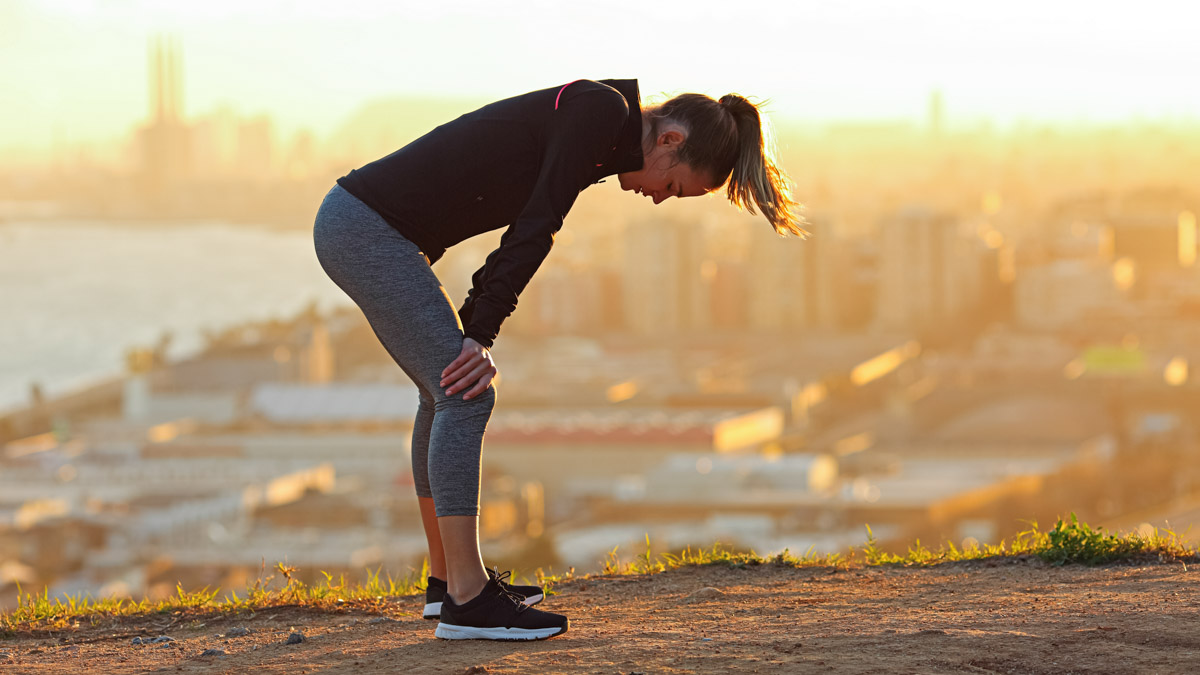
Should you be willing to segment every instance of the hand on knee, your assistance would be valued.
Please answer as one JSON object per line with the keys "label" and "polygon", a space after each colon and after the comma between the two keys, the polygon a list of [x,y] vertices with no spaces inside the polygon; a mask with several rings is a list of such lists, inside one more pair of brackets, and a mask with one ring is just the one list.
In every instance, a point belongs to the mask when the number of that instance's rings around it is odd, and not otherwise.
{"label": "hand on knee", "polygon": [[498,379],[499,373],[489,349],[470,338],[464,338],[460,355],[442,371],[439,386],[446,387],[445,396],[452,396],[466,389],[462,400],[471,400],[488,390],[493,381]]}

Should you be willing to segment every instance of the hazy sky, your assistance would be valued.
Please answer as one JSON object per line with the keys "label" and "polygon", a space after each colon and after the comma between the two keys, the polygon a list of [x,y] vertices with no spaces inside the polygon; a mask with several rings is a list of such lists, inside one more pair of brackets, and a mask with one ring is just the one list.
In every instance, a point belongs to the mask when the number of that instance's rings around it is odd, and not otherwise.
{"label": "hazy sky", "polygon": [[283,0],[0,0],[0,147],[49,147],[56,132],[66,143],[118,135],[147,115],[148,37],[165,31],[178,37],[183,53],[186,115],[204,114],[225,101],[242,114],[271,113],[284,133],[306,126],[323,135],[367,99],[402,94],[451,94],[494,99],[579,78],[638,77],[644,96],[660,92],[700,91],[716,96],[732,91],[771,100],[774,117],[814,120],[924,118],[930,90],[942,89],[949,122],[988,116],[1005,125],[1017,119],[1106,121],[1130,118],[1200,118],[1200,49],[1195,40],[1200,4],[1180,1],[1014,0],[984,3],[959,0],[758,2],[742,0],[689,0],[635,4],[554,0],[389,0],[384,2]]}

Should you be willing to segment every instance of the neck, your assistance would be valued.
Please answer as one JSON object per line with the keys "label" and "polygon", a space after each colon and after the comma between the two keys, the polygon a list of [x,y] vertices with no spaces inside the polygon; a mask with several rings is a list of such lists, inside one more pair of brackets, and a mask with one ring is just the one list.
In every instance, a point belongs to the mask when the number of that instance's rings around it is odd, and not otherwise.
{"label": "neck", "polygon": [[653,128],[653,123],[648,115],[643,114],[641,144],[644,156],[648,155],[653,149],[654,143],[654,139],[652,134]]}

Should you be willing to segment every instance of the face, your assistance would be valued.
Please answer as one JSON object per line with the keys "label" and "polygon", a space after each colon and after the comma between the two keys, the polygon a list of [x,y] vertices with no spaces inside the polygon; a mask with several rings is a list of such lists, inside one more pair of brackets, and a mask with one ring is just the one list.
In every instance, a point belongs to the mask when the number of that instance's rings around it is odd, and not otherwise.
{"label": "face", "polygon": [[645,156],[644,165],[641,170],[617,174],[622,190],[633,191],[653,199],[654,203],[658,204],[671,197],[688,197],[704,195],[715,189],[709,176],[695,171],[685,163],[675,161],[675,153],[685,137],[681,131],[676,128],[670,128],[658,135],[653,150]]}

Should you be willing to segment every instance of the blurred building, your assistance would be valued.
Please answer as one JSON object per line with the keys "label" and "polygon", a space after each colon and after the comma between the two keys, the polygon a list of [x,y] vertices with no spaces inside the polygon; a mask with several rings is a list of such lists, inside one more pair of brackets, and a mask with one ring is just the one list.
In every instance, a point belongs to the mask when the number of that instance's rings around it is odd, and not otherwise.
{"label": "blurred building", "polygon": [[813,236],[806,240],[783,239],[767,228],[757,227],[751,232],[747,270],[748,287],[747,304],[748,326],[753,329],[784,332],[808,328],[833,328],[837,323],[838,270],[843,252],[827,218],[811,217]]}
{"label": "blurred building", "polygon": [[934,211],[922,206],[907,206],[880,222],[880,262],[876,328],[921,331],[945,330],[958,317],[976,308],[980,298],[983,279],[981,273],[981,244],[967,225],[952,214]]}
{"label": "blurred building", "polygon": [[149,60],[150,66],[150,107],[148,120],[136,130],[136,143],[138,160],[137,185],[142,195],[156,206],[165,209],[168,197],[186,180],[192,177],[193,161],[193,136],[191,128],[184,122],[183,97],[182,56],[176,41],[160,39],[151,39]]}
{"label": "blurred building", "polygon": [[1124,296],[1115,279],[1113,266],[1097,260],[1079,260],[1063,259],[1022,270],[1015,282],[1015,316],[1020,326],[1040,330],[1053,330],[1076,323],[1091,313],[1118,305]]}
{"label": "blurred building", "polygon": [[273,122],[269,116],[261,115],[239,122],[237,134],[237,175],[240,179],[263,183],[273,176],[275,169],[275,143]]}
{"label": "blurred building", "polygon": [[633,334],[647,336],[709,328],[712,321],[708,288],[701,270],[706,260],[704,230],[699,223],[679,219],[667,218],[662,220],[633,222],[625,232],[626,251],[623,295],[627,327]]}
{"label": "blurred building", "polygon": [[555,408],[530,411],[497,411],[489,425],[484,447],[489,463],[505,472],[537,480],[545,485],[547,497],[564,497],[580,489],[579,480],[600,485],[609,493],[622,477],[640,474],[659,464],[668,453],[683,451],[713,453],[725,453],[754,448],[778,438],[783,429],[783,411],[774,407],[752,410],[619,408]]}
{"label": "blurred building", "polygon": [[[1106,219],[1112,238],[1112,253],[1117,258],[1129,258],[1141,269],[1168,269],[1180,266],[1181,260],[1180,213],[1185,210],[1182,204],[1155,202],[1126,204],[1108,215]],[[1196,242],[1194,235],[1189,243],[1191,261],[1195,259]]]}
{"label": "blurred building", "polygon": [[239,146],[239,120],[234,110],[227,105],[223,105],[196,120],[192,128],[195,145],[193,156],[198,176],[210,179],[224,179],[230,177],[237,170]]}

